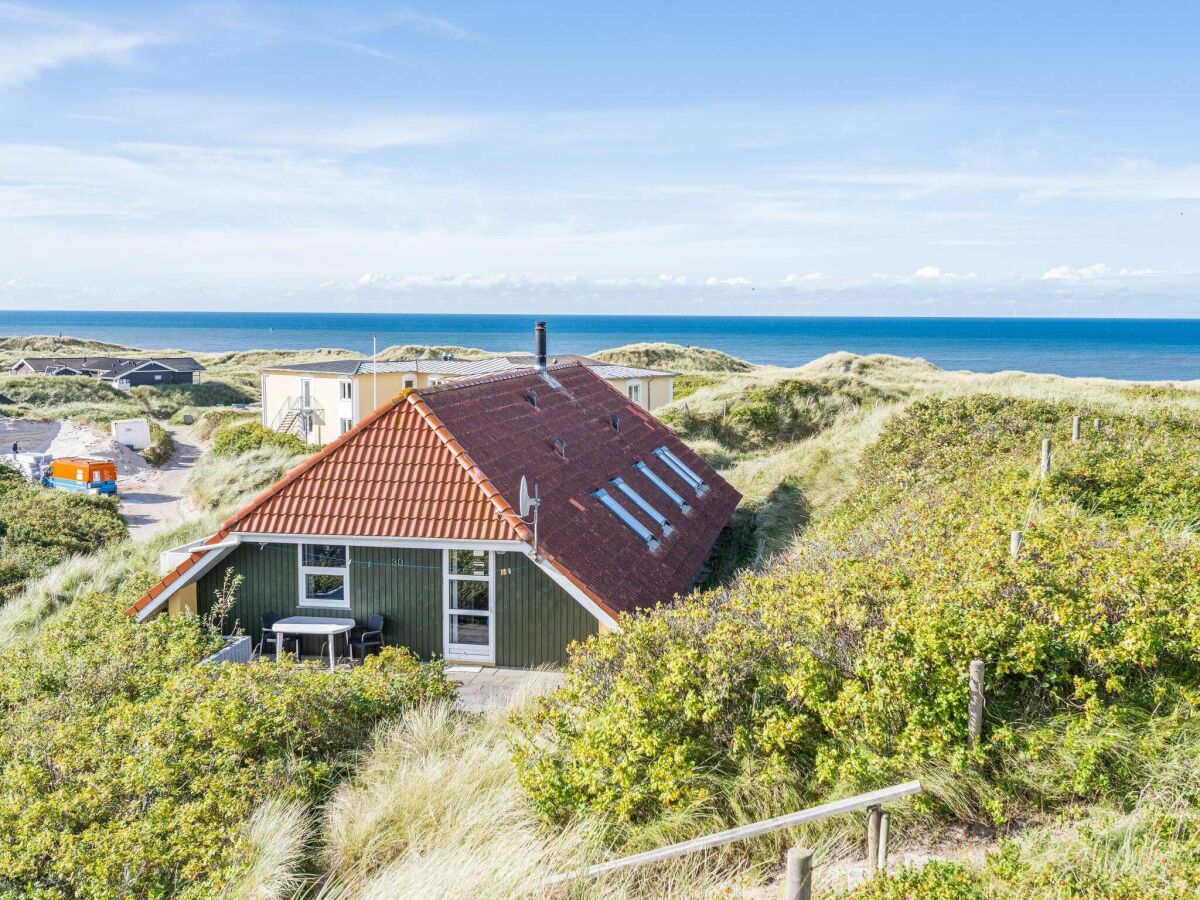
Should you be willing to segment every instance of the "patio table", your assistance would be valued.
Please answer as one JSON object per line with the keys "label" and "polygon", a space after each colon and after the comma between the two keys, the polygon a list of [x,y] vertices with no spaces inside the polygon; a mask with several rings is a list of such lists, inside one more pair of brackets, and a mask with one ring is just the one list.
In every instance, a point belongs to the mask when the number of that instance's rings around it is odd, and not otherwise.
{"label": "patio table", "polygon": [[355,619],[312,616],[291,616],[276,621],[270,630],[275,633],[276,658],[277,662],[282,654],[283,634],[306,635],[322,635],[327,636],[331,671],[335,670],[336,664],[334,644],[336,635],[347,634],[357,625]]}

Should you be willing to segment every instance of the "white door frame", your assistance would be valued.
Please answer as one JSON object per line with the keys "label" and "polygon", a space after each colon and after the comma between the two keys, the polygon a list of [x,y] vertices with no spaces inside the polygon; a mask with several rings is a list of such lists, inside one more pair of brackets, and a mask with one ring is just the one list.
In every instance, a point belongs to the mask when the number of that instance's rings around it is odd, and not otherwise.
{"label": "white door frame", "polygon": [[[445,659],[452,661],[495,664],[496,623],[495,614],[495,562],[495,551],[487,550],[488,576],[456,575],[451,579],[450,556],[452,549],[444,549],[443,555],[443,646]],[[460,611],[465,615],[487,616],[488,622],[488,646],[476,645],[451,644],[450,620],[452,615],[459,615],[458,611],[452,613],[450,607],[450,580],[487,582],[488,586],[488,609],[486,613],[479,611]],[[457,547],[455,549],[471,550],[475,548]]]}

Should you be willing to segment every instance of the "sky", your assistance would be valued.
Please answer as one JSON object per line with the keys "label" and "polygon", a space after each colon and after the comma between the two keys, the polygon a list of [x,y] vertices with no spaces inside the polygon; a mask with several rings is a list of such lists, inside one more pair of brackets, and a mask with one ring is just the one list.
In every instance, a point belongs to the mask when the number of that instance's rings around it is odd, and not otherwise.
{"label": "sky", "polygon": [[1200,283],[1200,5],[1190,3],[654,2],[508,2],[420,4],[103,3],[0,5],[0,308],[883,315],[1196,316]]}

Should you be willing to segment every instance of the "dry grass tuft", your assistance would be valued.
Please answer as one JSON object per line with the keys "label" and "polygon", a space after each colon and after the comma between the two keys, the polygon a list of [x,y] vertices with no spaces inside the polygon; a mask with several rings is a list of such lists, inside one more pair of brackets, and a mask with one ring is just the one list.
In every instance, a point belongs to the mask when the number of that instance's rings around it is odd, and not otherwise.
{"label": "dry grass tuft", "polygon": [[299,872],[312,840],[311,823],[302,804],[271,800],[254,811],[247,825],[247,836],[251,858],[250,865],[237,882],[222,893],[222,897],[228,900],[279,900],[286,897],[294,897],[306,879]]}

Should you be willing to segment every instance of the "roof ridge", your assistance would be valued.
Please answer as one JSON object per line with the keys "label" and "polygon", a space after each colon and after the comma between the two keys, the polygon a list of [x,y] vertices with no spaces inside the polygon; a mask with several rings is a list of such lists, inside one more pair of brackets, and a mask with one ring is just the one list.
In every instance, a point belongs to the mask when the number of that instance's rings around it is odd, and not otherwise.
{"label": "roof ridge", "polygon": [[427,424],[442,443],[495,508],[499,516],[512,527],[521,540],[532,543],[533,533],[483,471],[474,461],[441,420],[423,400],[418,391],[412,391],[405,398],[422,419]]}
{"label": "roof ridge", "polygon": [[[428,386],[424,388],[417,389],[417,393],[424,395],[435,394],[490,383],[530,376],[540,371],[535,367],[531,366],[478,375]],[[547,366],[543,371],[561,371],[572,367],[588,368],[584,363],[575,361]]]}

